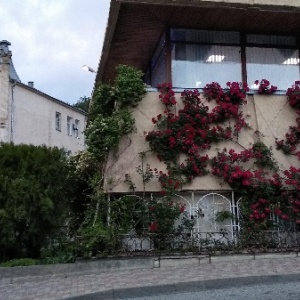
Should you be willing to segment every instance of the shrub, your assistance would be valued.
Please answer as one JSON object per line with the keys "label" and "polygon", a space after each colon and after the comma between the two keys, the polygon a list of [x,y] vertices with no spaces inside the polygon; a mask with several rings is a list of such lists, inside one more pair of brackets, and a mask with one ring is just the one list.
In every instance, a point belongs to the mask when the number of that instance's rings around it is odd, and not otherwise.
{"label": "shrub", "polygon": [[69,178],[68,174],[69,170],[66,158],[62,150],[55,148],[48,148],[44,146],[1,144],[0,149],[0,260],[6,259],[26,257],[33,258],[39,258],[41,248],[47,244],[52,235],[59,231],[66,221],[68,204],[67,206],[68,182]]}

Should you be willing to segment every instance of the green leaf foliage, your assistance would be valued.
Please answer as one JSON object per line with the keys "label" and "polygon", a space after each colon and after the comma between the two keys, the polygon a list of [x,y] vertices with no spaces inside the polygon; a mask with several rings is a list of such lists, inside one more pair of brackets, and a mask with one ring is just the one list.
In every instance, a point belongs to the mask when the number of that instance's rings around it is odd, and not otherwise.
{"label": "green leaf foliage", "polygon": [[106,84],[102,84],[97,87],[94,93],[89,112],[89,122],[85,132],[86,136],[86,142],[88,146],[88,151],[94,154],[98,160],[102,160],[106,155],[109,149],[117,147],[122,136],[133,132],[135,120],[131,115],[130,108],[136,106],[142,99],[145,92],[145,85],[142,79],[143,73],[130,66],[120,65],[116,68],[118,74],[113,85]]}
{"label": "green leaf foliage", "polygon": [[70,157],[69,161],[70,173],[71,178],[72,186],[70,193],[70,200],[69,204],[70,206],[71,216],[70,220],[68,224],[69,228],[69,232],[74,233],[76,232],[84,220],[85,211],[90,203],[93,192],[94,192],[93,179],[97,177],[99,170],[99,163],[91,153],[85,150],[81,152],[74,156]]}
{"label": "green leaf foliage", "polygon": [[94,93],[89,112],[89,120],[92,122],[97,116],[102,115],[103,117],[107,117],[111,116],[114,110],[115,106],[116,97],[115,96],[113,87],[107,84],[102,84],[98,87],[97,87]]}
{"label": "green leaf foliage", "polygon": [[119,65],[117,68],[118,75],[114,83],[115,90],[115,94],[121,108],[130,106],[133,107],[137,105],[139,101],[141,101],[145,92],[145,85],[142,80],[143,72],[139,71],[132,67],[124,65]]}
{"label": "green leaf foliage", "polygon": [[86,141],[88,146],[88,150],[101,160],[105,155],[109,149],[117,147],[122,136],[128,134],[133,131],[135,121],[130,112],[126,110],[121,111],[116,111],[109,117],[105,117],[102,115],[97,116],[93,122],[92,121],[86,131]]}
{"label": "green leaf foliage", "polygon": [[79,109],[87,113],[89,112],[89,107],[91,98],[89,97],[83,96],[85,97],[82,97],[72,106]]}
{"label": "green leaf foliage", "polygon": [[39,257],[41,248],[46,245],[50,237],[58,231],[59,227],[63,226],[66,222],[67,206],[68,182],[69,178],[68,173],[68,165],[63,151],[56,148],[48,148],[44,146],[1,144],[0,147],[0,260],[23,257],[30,257],[34,258]]}

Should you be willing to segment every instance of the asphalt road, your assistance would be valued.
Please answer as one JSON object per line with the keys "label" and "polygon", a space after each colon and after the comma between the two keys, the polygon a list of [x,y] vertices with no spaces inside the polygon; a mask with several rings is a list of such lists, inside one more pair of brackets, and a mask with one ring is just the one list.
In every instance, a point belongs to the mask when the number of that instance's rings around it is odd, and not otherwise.
{"label": "asphalt road", "polygon": [[300,274],[291,274],[288,275],[255,276],[212,280],[185,282],[173,284],[154,286],[148,286],[133,288],[126,288],[80,296],[81,297],[67,298],[69,300],[120,300],[198,300],[274,300],[278,299],[283,300],[300,300]]}
{"label": "asphalt road", "polygon": [[199,300],[240,300],[244,299],[251,300],[273,300],[277,299],[286,300],[300,300],[300,283],[290,282],[292,283],[286,283],[280,284],[276,283],[270,284],[262,284],[250,286],[245,286],[230,288],[210,290],[205,291],[177,293],[173,294],[163,294],[155,296],[144,297],[124,298],[117,298],[115,299],[132,300]]}

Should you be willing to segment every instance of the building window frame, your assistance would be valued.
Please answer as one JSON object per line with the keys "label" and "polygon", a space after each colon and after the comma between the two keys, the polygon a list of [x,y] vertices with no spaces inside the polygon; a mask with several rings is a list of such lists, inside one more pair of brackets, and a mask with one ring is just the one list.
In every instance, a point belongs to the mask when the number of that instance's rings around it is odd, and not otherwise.
{"label": "building window frame", "polygon": [[56,111],[55,116],[55,128],[57,131],[61,131],[61,113]]}
{"label": "building window frame", "polygon": [[77,138],[81,138],[79,137],[80,127],[80,121],[79,119],[75,119],[74,122],[73,127],[74,137]]}
{"label": "building window frame", "polygon": [[[240,47],[240,76],[243,82],[247,82],[250,87],[253,83],[247,81],[248,77],[247,66],[247,48],[269,48],[293,50],[298,51],[297,55],[299,60],[298,67],[300,78],[300,42],[298,34],[290,34],[286,35],[279,33],[266,34],[257,32],[231,31],[205,30],[206,29],[189,29],[172,27],[167,29],[165,32],[165,39],[162,47],[160,42],[160,50],[163,49],[159,54],[154,56],[155,62],[160,59],[160,55],[164,55],[167,57],[172,57],[172,45],[180,44],[193,45],[217,45],[226,47],[227,46],[236,46]],[[172,59],[166,59],[166,65],[165,67],[167,71],[165,76],[164,81],[173,83],[172,76]],[[220,40],[221,33],[225,33],[230,37],[231,32],[239,35],[239,41],[232,39],[232,41],[228,40]],[[153,77],[151,66],[147,73],[147,83],[152,86],[157,80]],[[177,29],[178,32],[187,32],[186,37],[181,38],[177,39],[174,33]],[[207,34],[206,38],[202,41],[194,32],[198,32],[200,36]],[[197,86],[182,86],[182,88],[197,88]],[[276,82],[272,82],[272,78],[266,78],[276,85]],[[217,36],[216,40],[213,40],[214,34]],[[286,87],[282,88],[278,88],[284,91]],[[153,61],[150,65],[154,66]],[[193,41],[193,35],[196,36]],[[256,78],[260,80],[264,78]]]}
{"label": "building window frame", "polygon": [[73,118],[71,116],[67,116],[67,135],[72,136],[73,126]]}

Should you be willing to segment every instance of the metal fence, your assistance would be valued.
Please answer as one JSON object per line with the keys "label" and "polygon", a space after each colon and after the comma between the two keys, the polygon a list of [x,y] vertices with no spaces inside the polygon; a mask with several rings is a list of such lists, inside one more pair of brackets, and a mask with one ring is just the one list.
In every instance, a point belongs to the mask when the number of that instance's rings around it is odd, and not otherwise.
{"label": "metal fence", "polygon": [[294,252],[298,253],[300,249],[300,232],[276,231],[266,231],[257,233],[249,232],[237,232],[233,235],[222,232],[158,234],[139,234],[141,235],[131,234],[119,235],[77,236],[75,241],[76,257],[92,257],[122,256],[126,257],[131,256],[151,256],[174,255],[185,255],[189,254],[198,255],[208,255],[242,253],[251,253]]}

